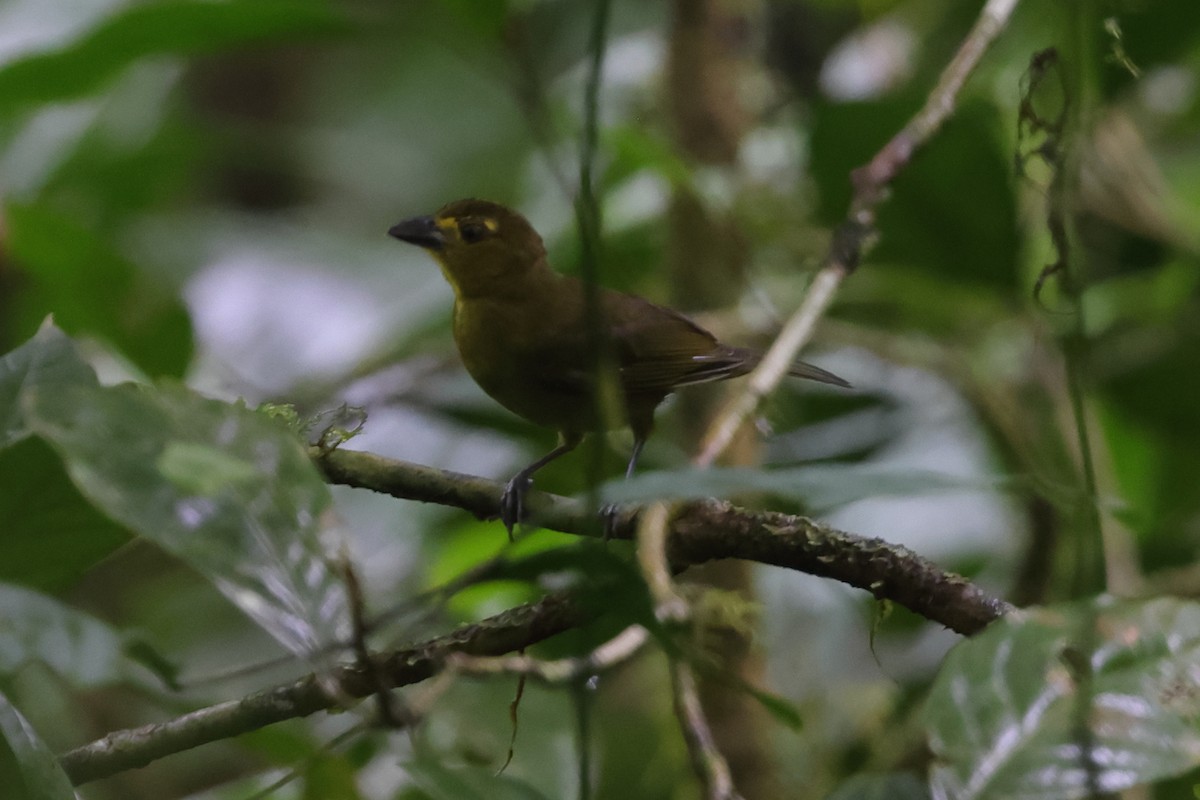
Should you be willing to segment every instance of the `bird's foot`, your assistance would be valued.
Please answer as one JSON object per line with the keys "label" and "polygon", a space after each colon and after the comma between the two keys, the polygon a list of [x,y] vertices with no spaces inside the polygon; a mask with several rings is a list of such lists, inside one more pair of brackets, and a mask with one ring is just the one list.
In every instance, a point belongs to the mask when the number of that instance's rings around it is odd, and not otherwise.
{"label": "bird's foot", "polygon": [[532,479],[524,475],[519,474],[506,484],[500,500],[500,518],[506,529],[510,541],[514,540],[514,527],[523,520],[525,509],[524,504],[525,494],[532,485]]}
{"label": "bird's foot", "polygon": [[620,525],[623,507],[615,503],[610,503],[601,507],[599,514],[603,524],[602,540],[606,542],[614,538]]}

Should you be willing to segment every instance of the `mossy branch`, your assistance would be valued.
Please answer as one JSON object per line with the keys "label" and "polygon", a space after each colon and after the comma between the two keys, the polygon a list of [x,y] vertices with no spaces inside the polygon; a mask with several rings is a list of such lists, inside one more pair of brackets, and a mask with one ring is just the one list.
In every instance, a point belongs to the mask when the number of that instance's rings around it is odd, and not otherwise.
{"label": "mossy branch", "polygon": [[[900,604],[963,635],[971,635],[1013,608],[1006,602],[992,596],[960,576],[943,570],[904,547],[838,530],[803,516],[745,509],[726,502],[711,499],[682,503],[670,522],[669,556],[676,569],[720,559],[736,558],[791,569],[816,576],[832,578]],[[400,498],[463,508],[482,520],[498,517],[502,483],[360,452],[340,449],[314,455],[329,482],[368,489]],[[577,500],[532,490],[527,503],[535,523],[550,529],[576,535],[601,536],[604,530],[598,514]],[[638,523],[636,509],[622,514],[612,528],[613,539],[632,539]]]}

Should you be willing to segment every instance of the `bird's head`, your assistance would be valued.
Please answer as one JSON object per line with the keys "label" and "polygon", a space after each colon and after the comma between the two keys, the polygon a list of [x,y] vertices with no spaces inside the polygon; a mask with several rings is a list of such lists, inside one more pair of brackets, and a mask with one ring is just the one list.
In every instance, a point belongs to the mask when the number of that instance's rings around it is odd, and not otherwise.
{"label": "bird's head", "polygon": [[426,249],[436,260],[459,297],[494,296],[510,286],[516,287],[524,277],[547,268],[545,249],[541,238],[525,218],[518,213],[499,204],[479,199],[464,199],[447,204],[431,216],[420,216],[404,220],[391,227],[388,232],[393,237]]}

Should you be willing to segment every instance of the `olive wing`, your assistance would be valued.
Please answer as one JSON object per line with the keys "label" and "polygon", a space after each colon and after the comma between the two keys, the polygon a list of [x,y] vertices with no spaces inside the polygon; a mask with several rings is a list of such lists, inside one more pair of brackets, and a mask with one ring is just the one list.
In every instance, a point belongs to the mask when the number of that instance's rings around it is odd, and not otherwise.
{"label": "olive wing", "polygon": [[604,295],[605,313],[616,352],[623,384],[628,392],[669,392],[675,387],[723,379],[746,373],[756,361],[750,351],[721,344],[713,335],[680,313],[632,295],[611,292]]}

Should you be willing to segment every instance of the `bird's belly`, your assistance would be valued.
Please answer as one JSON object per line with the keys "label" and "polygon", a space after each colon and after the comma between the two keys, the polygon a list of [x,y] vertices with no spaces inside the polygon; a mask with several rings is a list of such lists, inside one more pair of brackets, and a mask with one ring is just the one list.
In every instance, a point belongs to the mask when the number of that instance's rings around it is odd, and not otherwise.
{"label": "bird's belly", "polygon": [[[509,320],[504,310],[494,311],[483,304],[460,304],[455,309],[454,334],[464,366],[475,381],[488,395],[512,412],[536,424],[556,430],[581,433],[599,429],[594,399],[585,386],[556,373],[561,371],[561,364],[550,364],[538,354],[554,337],[552,333],[529,324],[529,320]],[[580,374],[586,375],[586,369],[578,368]]]}

